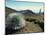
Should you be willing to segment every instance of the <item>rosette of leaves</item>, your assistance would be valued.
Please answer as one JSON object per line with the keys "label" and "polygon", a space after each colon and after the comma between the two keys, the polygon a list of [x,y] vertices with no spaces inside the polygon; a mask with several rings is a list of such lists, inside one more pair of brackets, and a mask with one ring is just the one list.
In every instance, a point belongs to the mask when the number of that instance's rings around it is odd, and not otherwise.
{"label": "rosette of leaves", "polygon": [[22,14],[14,13],[12,13],[8,15],[7,20],[6,27],[9,28],[15,29],[19,29],[25,26],[25,21]]}

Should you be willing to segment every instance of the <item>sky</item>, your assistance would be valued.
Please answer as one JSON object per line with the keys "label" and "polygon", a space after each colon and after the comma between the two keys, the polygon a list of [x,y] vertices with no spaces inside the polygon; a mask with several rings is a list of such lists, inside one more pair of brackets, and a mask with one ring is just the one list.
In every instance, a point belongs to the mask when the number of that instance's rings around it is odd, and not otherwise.
{"label": "sky", "polygon": [[32,12],[38,13],[40,10],[40,8],[42,13],[43,11],[43,2],[25,2],[21,1],[23,2],[12,0],[6,0],[6,6],[13,9],[18,10],[24,10],[28,9],[34,11]]}

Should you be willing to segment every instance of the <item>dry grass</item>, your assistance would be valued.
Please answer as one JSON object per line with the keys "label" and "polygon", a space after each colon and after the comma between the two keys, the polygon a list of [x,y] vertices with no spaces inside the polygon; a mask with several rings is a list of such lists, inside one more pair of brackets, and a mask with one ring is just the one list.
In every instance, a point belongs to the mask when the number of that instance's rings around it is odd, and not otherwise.
{"label": "dry grass", "polygon": [[26,21],[26,25],[23,29],[22,28],[20,32],[23,33],[24,32],[28,33],[26,32],[42,32],[43,31],[41,27],[40,27],[38,23],[35,24],[34,21],[31,21],[30,23],[31,18],[32,19],[37,19],[35,21],[38,22],[44,22],[43,18],[45,17],[42,15],[30,15],[32,16],[25,15],[25,19],[29,19],[30,20]]}

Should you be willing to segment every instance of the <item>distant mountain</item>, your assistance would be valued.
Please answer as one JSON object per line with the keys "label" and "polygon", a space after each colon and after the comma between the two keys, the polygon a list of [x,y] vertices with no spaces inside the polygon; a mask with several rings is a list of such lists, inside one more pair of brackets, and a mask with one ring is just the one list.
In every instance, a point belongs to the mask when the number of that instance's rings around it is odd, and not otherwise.
{"label": "distant mountain", "polygon": [[33,14],[35,13],[31,10],[22,10],[17,13],[28,14]]}
{"label": "distant mountain", "polygon": [[17,13],[28,14],[33,14],[35,13],[31,10],[24,10],[18,11],[8,7],[5,7],[5,12],[6,16],[10,13],[16,12]]}

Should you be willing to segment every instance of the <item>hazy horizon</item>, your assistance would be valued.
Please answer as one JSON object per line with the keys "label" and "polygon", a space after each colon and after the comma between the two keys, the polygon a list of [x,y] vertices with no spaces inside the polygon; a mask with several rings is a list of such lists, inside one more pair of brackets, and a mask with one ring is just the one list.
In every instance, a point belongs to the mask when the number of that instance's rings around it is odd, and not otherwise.
{"label": "hazy horizon", "polygon": [[19,11],[22,10],[26,10],[27,9],[31,10],[36,13],[38,13],[40,10],[40,8],[42,13],[44,11],[43,7],[44,7],[42,2],[19,2],[11,0],[6,0],[6,6]]}

